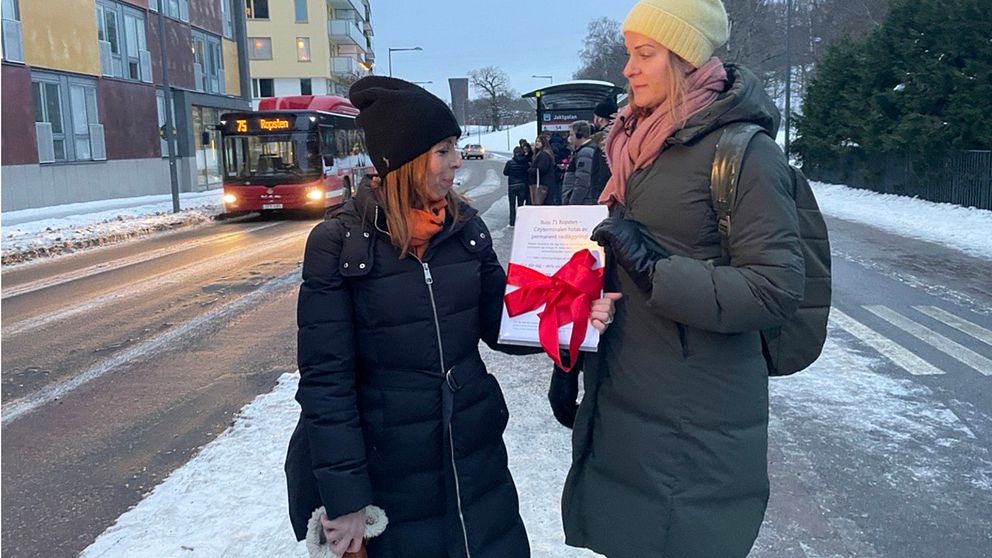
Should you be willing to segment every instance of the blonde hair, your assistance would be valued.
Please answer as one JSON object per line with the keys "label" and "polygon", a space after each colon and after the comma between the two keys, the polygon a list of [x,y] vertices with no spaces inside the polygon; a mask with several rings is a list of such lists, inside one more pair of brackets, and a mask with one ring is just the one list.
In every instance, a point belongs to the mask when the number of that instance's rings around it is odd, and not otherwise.
{"label": "blonde hair", "polygon": [[[666,81],[667,89],[665,101],[669,106],[672,114],[672,120],[675,124],[675,129],[681,129],[688,119],[686,102],[689,94],[687,75],[696,69],[691,64],[672,51],[668,49],[669,65],[669,71]],[[634,115],[638,118],[645,116],[651,112],[652,108],[638,106],[635,102],[628,83],[627,92]]]}
{"label": "blonde hair", "polygon": [[[431,155],[431,151],[427,151],[395,170],[388,173],[384,179],[373,180],[374,191],[378,202],[384,210],[391,243],[401,251],[401,258],[411,253],[410,248],[411,237],[410,226],[410,209],[425,209],[430,203],[427,194],[427,178]],[[463,198],[452,189],[446,194],[447,206],[446,211],[457,221],[459,217],[459,202]]]}

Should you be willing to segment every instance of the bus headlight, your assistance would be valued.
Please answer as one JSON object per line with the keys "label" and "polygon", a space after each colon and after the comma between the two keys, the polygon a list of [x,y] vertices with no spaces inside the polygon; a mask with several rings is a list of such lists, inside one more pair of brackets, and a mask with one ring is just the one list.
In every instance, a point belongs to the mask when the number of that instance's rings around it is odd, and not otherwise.
{"label": "bus headlight", "polygon": [[315,201],[319,201],[323,199],[324,195],[323,191],[319,190],[310,190],[305,196],[310,200]]}
{"label": "bus headlight", "polygon": [[234,194],[230,193],[225,193],[222,198],[224,203],[230,205],[236,204],[237,200],[237,198]]}

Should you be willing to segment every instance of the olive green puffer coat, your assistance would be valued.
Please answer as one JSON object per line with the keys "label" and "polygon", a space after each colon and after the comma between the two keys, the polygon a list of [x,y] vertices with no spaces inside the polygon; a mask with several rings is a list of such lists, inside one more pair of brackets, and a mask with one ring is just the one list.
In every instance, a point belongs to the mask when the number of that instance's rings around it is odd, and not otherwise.
{"label": "olive green puffer coat", "polygon": [[758,123],[774,136],[779,114],[753,74],[742,68],[727,66],[731,84],[710,107],[695,115],[671,137],[653,166],[633,174],[626,187],[626,216],[644,223],[673,256],[656,264],[651,295],[639,290],[621,268],[615,274],[624,298],[619,302],[614,322],[601,340],[599,352],[586,358],[585,391],[573,432],[573,463],[566,481],[562,505],[567,544],[589,548],[612,558],[726,558],[747,556],[761,524],[769,493],[767,468],[768,380],[758,330],[783,322],[797,307],[803,293],[804,273],[795,206],[790,196],[790,174],[781,149],[764,133],[754,138],[744,159],[734,215],[730,266],[714,266],[710,261],[721,257],[720,236],[710,199],[709,180],[716,142],[722,127],[737,120]]}

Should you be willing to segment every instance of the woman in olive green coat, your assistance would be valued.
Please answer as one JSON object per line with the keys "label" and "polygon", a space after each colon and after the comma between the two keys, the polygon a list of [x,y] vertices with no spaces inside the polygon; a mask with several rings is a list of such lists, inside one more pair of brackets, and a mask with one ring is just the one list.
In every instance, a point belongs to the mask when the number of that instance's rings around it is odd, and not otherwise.
{"label": "woman in olive green coat", "polygon": [[[578,410],[573,431],[573,463],[566,481],[562,503],[566,542],[616,558],[718,558],[747,556],[762,521],[769,493],[767,468],[768,380],[758,330],[783,323],[802,299],[804,271],[788,165],[774,139],[779,114],[754,75],[742,68],[721,64],[711,53],[727,39],[727,16],[719,0],[642,0],[632,9],[623,26],[629,59],[624,72],[630,83],[631,105],[623,109],[606,144],[613,175],[600,201],[611,205],[611,216],[593,234],[616,261],[614,280],[624,296],[597,352],[585,358],[585,396]],[[741,121],[757,123],[768,132],[752,139],[741,169],[727,265],[721,265],[720,235],[710,197],[709,183],[715,145],[724,126]],[[643,234],[653,237],[664,251],[648,249]]]}

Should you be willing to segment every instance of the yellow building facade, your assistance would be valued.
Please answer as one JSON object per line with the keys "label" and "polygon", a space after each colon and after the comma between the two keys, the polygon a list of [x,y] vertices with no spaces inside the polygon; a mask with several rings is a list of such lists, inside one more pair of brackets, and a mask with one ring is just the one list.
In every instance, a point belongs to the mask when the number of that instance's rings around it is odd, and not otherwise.
{"label": "yellow building facade", "polygon": [[255,102],[264,97],[309,94],[344,95],[352,82],[368,73],[374,61],[372,42],[371,7],[368,0],[247,0],[248,47],[252,80],[252,97]]}

